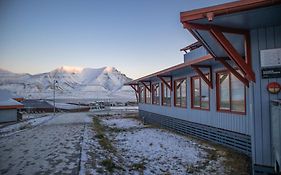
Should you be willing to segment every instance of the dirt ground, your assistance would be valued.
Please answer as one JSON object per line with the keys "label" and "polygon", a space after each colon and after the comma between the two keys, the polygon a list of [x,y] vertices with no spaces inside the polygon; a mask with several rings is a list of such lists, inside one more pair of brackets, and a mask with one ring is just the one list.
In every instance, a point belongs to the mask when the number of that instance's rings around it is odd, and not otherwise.
{"label": "dirt ground", "polygon": [[137,119],[135,115],[99,115],[92,113],[61,113],[56,116],[46,115],[46,117],[35,117],[28,121],[5,127],[0,129],[0,174],[6,175],[23,174],[29,175],[34,174],[77,174],[81,175],[88,174],[199,174],[250,174],[250,161],[248,157],[223,147],[190,137],[178,134],[148,125],[144,125]]}

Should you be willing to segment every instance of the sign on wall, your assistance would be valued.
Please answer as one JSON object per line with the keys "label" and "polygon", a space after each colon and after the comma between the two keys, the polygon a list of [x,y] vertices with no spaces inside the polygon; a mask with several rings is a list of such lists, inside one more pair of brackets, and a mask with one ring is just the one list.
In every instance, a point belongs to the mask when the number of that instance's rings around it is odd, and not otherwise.
{"label": "sign on wall", "polygon": [[281,48],[275,48],[277,49],[273,49],[261,50],[260,53],[260,57],[262,72],[262,78],[280,78],[281,76]]}
{"label": "sign on wall", "polygon": [[278,67],[280,66],[281,68],[281,48],[275,48],[277,49],[273,49],[261,50],[260,52],[261,66],[262,68],[267,67]]}

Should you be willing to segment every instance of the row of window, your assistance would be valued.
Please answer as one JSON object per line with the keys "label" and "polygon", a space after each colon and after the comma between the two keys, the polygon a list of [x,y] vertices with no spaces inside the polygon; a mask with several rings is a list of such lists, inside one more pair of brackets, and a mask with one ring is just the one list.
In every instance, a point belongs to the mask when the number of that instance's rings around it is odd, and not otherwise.
{"label": "row of window", "polygon": [[[219,111],[240,113],[245,114],[245,99],[246,97],[244,84],[228,71],[221,71],[216,74],[216,79],[217,97],[216,95],[217,109]],[[191,82],[191,108],[195,109],[208,110],[210,109],[210,90],[208,86],[203,79],[198,76],[193,76],[195,77],[191,77],[190,84]],[[187,79],[183,78],[184,79],[178,79],[174,81],[174,106],[178,107],[187,108]],[[151,85],[151,92],[143,86],[140,87],[139,100],[140,104],[141,103],[155,104],[160,105],[160,87],[158,83]],[[166,84],[162,83],[161,90],[162,103],[161,105],[166,106],[171,106],[171,91]],[[168,81],[167,83],[170,87],[172,83]],[[205,75],[209,78],[208,74]]]}

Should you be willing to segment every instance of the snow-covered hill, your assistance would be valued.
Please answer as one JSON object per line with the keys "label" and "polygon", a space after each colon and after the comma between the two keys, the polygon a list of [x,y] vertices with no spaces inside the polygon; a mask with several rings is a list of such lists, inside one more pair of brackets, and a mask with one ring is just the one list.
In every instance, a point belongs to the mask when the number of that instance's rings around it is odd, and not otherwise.
{"label": "snow-covered hill", "polygon": [[22,96],[26,98],[52,98],[54,90],[54,81],[57,81],[56,94],[57,98],[121,98],[131,100],[135,99],[134,91],[128,87],[122,86],[127,82],[132,80],[113,67],[105,67],[96,69],[90,68],[79,68],[63,66],[61,67],[49,72],[34,75],[26,74],[19,74],[11,72],[6,70],[0,69],[0,89],[6,89],[18,95]]}

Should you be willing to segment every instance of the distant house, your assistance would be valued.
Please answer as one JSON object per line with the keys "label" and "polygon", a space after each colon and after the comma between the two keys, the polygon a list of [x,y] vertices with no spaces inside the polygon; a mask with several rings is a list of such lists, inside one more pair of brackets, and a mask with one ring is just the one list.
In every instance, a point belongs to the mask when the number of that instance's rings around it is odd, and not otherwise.
{"label": "distant house", "polygon": [[[281,143],[281,135],[274,137],[281,127],[280,123],[274,122],[271,118],[270,104],[274,101],[281,98],[280,86],[281,82],[281,0],[242,0],[219,5],[183,12],[179,16],[183,25],[198,41],[180,50],[184,52],[184,62],[179,64],[132,81],[128,83],[135,90],[139,106],[139,115],[144,122],[158,125],[183,133],[218,143],[243,153],[251,157],[253,174],[272,174],[276,172],[281,173],[281,155],[280,146],[273,147],[273,143]],[[276,118],[281,116],[276,111]]]}
{"label": "distant house", "polygon": [[18,109],[19,109],[23,108],[23,104],[19,102],[12,98],[16,97],[12,95],[9,91],[5,90],[0,90],[0,123],[4,122],[8,122],[17,121],[17,115]]}

